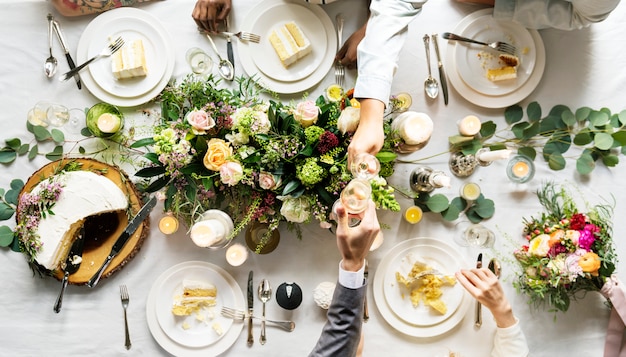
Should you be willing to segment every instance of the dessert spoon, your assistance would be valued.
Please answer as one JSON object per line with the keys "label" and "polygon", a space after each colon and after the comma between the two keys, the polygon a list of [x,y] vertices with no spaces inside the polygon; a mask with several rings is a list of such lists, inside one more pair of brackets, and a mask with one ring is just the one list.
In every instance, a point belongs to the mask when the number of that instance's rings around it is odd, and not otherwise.
{"label": "dessert spoon", "polygon": [[55,75],[58,63],[57,59],[53,56],[52,51],[52,39],[53,25],[54,27],[53,20],[54,20],[52,15],[49,13],[47,17],[48,21],[48,26],[49,48],[49,52],[50,56],[46,60],[44,66],[44,70],[47,77],[51,78]]}
{"label": "dessert spoon", "polygon": [[260,343],[265,345],[266,341],[265,317],[265,308],[266,304],[271,298],[272,290],[269,282],[266,278],[261,283],[258,288],[258,292],[259,298],[263,304],[262,311],[261,330]]}
{"label": "dessert spoon", "polygon": [[209,34],[205,33],[206,36],[209,40],[213,49],[217,56],[219,60],[218,69],[220,75],[225,79],[231,81],[234,77],[234,68],[232,63],[228,60],[221,57],[216,47],[214,42]]}
{"label": "dessert spoon", "polygon": [[437,97],[439,89],[439,85],[436,79],[432,75],[431,71],[430,50],[430,38],[427,34],[423,37],[426,53],[426,57],[428,69],[428,76],[424,84],[425,93],[426,93],[428,97],[433,98],[433,99]]}

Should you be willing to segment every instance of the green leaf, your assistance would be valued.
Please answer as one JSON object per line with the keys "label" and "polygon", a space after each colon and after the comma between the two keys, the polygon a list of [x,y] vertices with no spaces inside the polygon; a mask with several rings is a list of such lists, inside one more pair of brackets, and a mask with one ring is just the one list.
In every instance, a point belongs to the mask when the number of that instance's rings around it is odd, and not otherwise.
{"label": "green leaf", "polygon": [[548,158],[548,162],[549,166],[551,169],[556,171],[564,169],[566,165],[566,162],[563,156],[559,153],[551,153]]}
{"label": "green leaf", "polygon": [[541,119],[542,113],[542,111],[540,106],[537,101],[529,103],[529,104],[527,108],[527,115],[530,122],[535,122]]}
{"label": "green leaf", "polygon": [[[10,186],[12,190],[21,191],[24,185],[24,182],[20,179],[13,179],[10,184]],[[17,202],[10,202],[13,203],[17,204]]]}
{"label": "green leaf", "polygon": [[397,154],[395,152],[389,151],[380,151],[375,155],[376,157],[380,163],[392,162],[393,161],[397,158]]}
{"label": "green leaf", "polygon": [[568,126],[574,126],[577,122],[576,117],[572,111],[569,108],[565,107],[565,109],[561,114],[561,120]]}
{"label": "green leaf", "polygon": [[[586,145],[592,142],[593,140],[593,136],[592,138],[591,132],[588,128],[584,128],[578,132],[575,136],[573,141],[575,145],[582,146]],[[626,139],[626,134],[625,132],[624,138]]]}
{"label": "green leaf", "polygon": [[626,109],[617,114],[618,116],[619,121],[621,124],[622,125],[626,125]]}
{"label": "green leaf", "polygon": [[469,221],[473,223],[479,223],[484,219],[478,215],[473,207],[472,207],[466,211],[466,215]]}
{"label": "green leaf", "polygon": [[449,207],[449,203],[448,199],[445,195],[441,194],[436,194],[432,196],[429,199],[426,204],[430,210],[431,211],[437,213],[442,212],[448,208]]}
{"label": "green leaf", "polygon": [[5,140],[7,146],[14,150],[17,150],[22,144],[21,145],[21,140],[17,138],[15,138],[13,139]]}
{"label": "green leaf", "polygon": [[463,211],[465,208],[467,204],[467,202],[463,199],[460,197],[456,197],[452,199],[450,203],[450,206],[455,206],[459,211]]}
{"label": "green leaf", "polygon": [[605,166],[610,167],[615,167],[619,162],[619,158],[617,155],[609,154],[607,155],[603,155],[602,160]]}
{"label": "green leaf", "polygon": [[80,154],[84,154],[86,153],[86,149],[82,146],[79,146],[78,150]]}
{"label": "green leaf", "polygon": [[576,164],[576,169],[578,173],[582,175],[586,175],[592,172],[595,167],[595,163],[591,155],[588,151],[586,151],[577,159]]}
{"label": "green leaf", "polygon": [[582,122],[588,119],[592,111],[592,109],[588,107],[582,107],[578,109],[577,108],[575,115],[576,119],[580,122]]}
{"label": "green leaf", "polygon": [[538,121],[533,123],[523,131],[523,134],[522,139],[524,140],[528,140],[540,133],[540,128],[541,124]]}
{"label": "green leaf", "polygon": [[33,160],[38,154],[38,145],[33,145],[30,150],[28,154],[28,158],[29,160]]}
{"label": "green leaf", "polygon": [[495,205],[493,200],[489,199],[481,199],[477,200],[474,206],[474,211],[475,209],[476,214],[485,219],[491,218],[495,212]]}
{"label": "green leaf", "polygon": [[5,164],[13,162],[16,158],[17,157],[17,153],[13,150],[8,148],[4,148],[0,150],[0,163],[1,163]]}
{"label": "green leaf", "polygon": [[17,207],[19,194],[21,190],[21,188],[17,188],[19,189],[12,189],[7,191],[4,198],[7,203],[11,204],[16,205]]}
{"label": "green leaf", "polygon": [[290,193],[294,191],[301,185],[300,181],[296,180],[292,180],[286,184],[283,190],[282,195],[285,196],[289,195]]}
{"label": "green leaf", "polygon": [[51,136],[53,141],[58,144],[62,144],[65,140],[64,134],[61,130],[57,129],[52,129],[51,132]]}
{"label": "green leaf", "polygon": [[45,128],[41,126],[34,126],[33,128],[33,132],[37,141],[40,142],[48,140],[52,137],[49,131]]}
{"label": "green leaf", "polygon": [[474,140],[468,144],[464,145],[461,150],[464,155],[470,155],[475,154],[478,150],[482,148],[482,143],[478,140]]}
{"label": "green leaf", "polygon": [[447,209],[442,212],[441,211],[441,215],[445,221],[453,221],[459,218],[459,217],[461,210],[457,209],[459,208],[453,205],[450,205]]}
{"label": "green leaf", "polygon": [[3,202],[0,202],[0,220],[7,220],[11,218],[15,212],[15,210],[10,206]]}
{"label": "green leaf", "polygon": [[63,155],[63,146],[56,146],[53,150],[53,151],[46,154],[45,156],[48,160],[53,161],[55,161],[61,159]]}
{"label": "green leaf", "polygon": [[506,123],[510,125],[519,122],[523,117],[523,111],[522,107],[516,104],[507,108],[506,109],[504,114]]}
{"label": "green leaf", "polygon": [[522,139],[524,136],[524,132],[531,124],[527,122],[522,122],[516,124],[512,126],[511,130],[517,139]]}
{"label": "green leaf", "polygon": [[520,147],[518,150],[518,154],[523,155],[534,161],[536,157],[536,151],[533,147],[529,147],[528,146],[524,147]]}
{"label": "green leaf", "polygon": [[159,156],[155,153],[147,153],[143,156],[150,161],[155,164],[161,164],[159,160]]}
{"label": "green leaf", "polygon": [[610,149],[613,145],[614,140],[612,136],[610,134],[604,133],[597,133],[594,138],[594,146],[599,149],[602,150],[606,150]]}
{"label": "green leaf", "polygon": [[7,226],[0,226],[0,246],[3,247],[8,247],[13,242],[14,236],[14,232]]}
{"label": "green leaf", "polygon": [[626,131],[624,130],[619,130],[621,131],[614,132],[612,135],[613,139],[618,142],[619,142],[620,146],[622,146],[626,145]]}
{"label": "green leaf", "polygon": [[479,141],[473,137],[469,136],[455,135],[449,137],[449,144],[453,146],[456,146],[461,144],[465,144],[474,140],[475,140]]}
{"label": "green leaf", "polygon": [[570,134],[566,131],[559,131],[554,132],[546,144],[544,148],[550,146],[554,146],[554,149],[560,153],[564,153],[568,151],[571,146],[571,139]]}
{"label": "green leaf", "polygon": [[607,124],[608,123],[609,123],[610,116],[606,113],[601,111],[592,111],[589,117],[589,120],[590,124],[596,127],[602,126]]}
{"label": "green leaf", "polygon": [[486,139],[494,135],[497,127],[495,123],[492,121],[488,121],[481,124],[480,135],[481,137]]}
{"label": "green leaf", "polygon": [[30,148],[29,144],[22,144],[17,151],[18,156],[19,155],[23,155],[27,153],[30,149]]}
{"label": "green leaf", "polygon": [[158,166],[154,167],[147,167],[143,168],[136,172],[135,176],[147,178],[157,176],[164,174],[165,174],[166,170],[165,167],[161,166]]}
{"label": "green leaf", "polygon": [[86,127],[85,127],[81,129],[81,135],[85,137],[90,137],[94,136],[92,132]]}

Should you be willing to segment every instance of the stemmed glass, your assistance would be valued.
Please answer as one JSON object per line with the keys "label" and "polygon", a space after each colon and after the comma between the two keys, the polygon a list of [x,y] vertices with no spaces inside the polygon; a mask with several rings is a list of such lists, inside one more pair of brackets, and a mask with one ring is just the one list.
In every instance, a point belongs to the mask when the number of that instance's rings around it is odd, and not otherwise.
{"label": "stemmed glass", "polygon": [[350,168],[352,175],[356,178],[366,179],[370,179],[378,175],[380,171],[380,163],[376,157],[368,153],[359,153],[351,163]]}
{"label": "stemmed glass", "polygon": [[348,183],[347,185],[342,191],[339,199],[334,202],[332,209],[332,219],[338,222],[337,205],[342,205],[345,209],[349,217],[349,226],[353,227],[360,223],[359,215],[367,208],[368,201],[371,196],[371,186],[368,180],[359,178],[355,178]]}

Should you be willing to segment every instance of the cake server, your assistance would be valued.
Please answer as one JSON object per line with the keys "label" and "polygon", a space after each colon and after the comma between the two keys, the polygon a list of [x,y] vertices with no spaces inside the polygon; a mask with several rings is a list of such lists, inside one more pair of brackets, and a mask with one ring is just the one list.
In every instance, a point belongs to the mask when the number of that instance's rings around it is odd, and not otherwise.
{"label": "cake server", "polygon": [[71,247],[67,258],[66,259],[64,270],[64,275],[62,281],[62,285],[60,293],[54,306],[54,312],[59,313],[61,309],[64,292],[68,284],[68,280],[70,275],[75,273],[79,268],[81,264],[82,260],[82,255],[84,244],[84,237],[85,229],[83,225],[77,237]]}
{"label": "cake server", "polygon": [[[62,33],[59,23],[55,20],[53,20],[53,24],[55,32],[58,38],[63,50],[70,69],[74,69],[76,66],[70,53],[69,48]],[[82,87],[82,83],[81,85],[80,77],[74,76],[79,91]]]}
{"label": "cake server", "polygon": [[138,228],[149,215],[151,211],[155,206],[157,202],[156,195],[153,195],[148,201],[132,219],[114,244],[109,254],[99,269],[89,281],[88,280],[87,286],[94,287],[100,279],[104,271],[108,266],[112,260],[122,249],[126,243]]}

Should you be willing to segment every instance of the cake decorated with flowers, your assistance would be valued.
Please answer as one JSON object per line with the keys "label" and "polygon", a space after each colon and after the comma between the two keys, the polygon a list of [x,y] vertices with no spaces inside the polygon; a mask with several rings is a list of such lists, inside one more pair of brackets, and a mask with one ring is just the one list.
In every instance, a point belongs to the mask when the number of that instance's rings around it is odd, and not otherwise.
{"label": "cake decorated with flowers", "polygon": [[[39,271],[60,277],[71,246],[80,231],[84,228],[85,248],[80,269],[70,276],[70,283],[80,284],[87,282],[100,266],[128,222],[128,216],[136,214],[141,206],[141,197],[124,172],[115,167],[92,159],[58,160],[45,166],[30,177],[20,193],[16,217],[17,221],[16,232],[18,236],[20,248]],[[108,276],[126,262],[134,253],[147,234],[145,227],[140,227],[125,247],[117,258],[121,260],[112,262],[113,268],[109,267],[103,276]]]}

